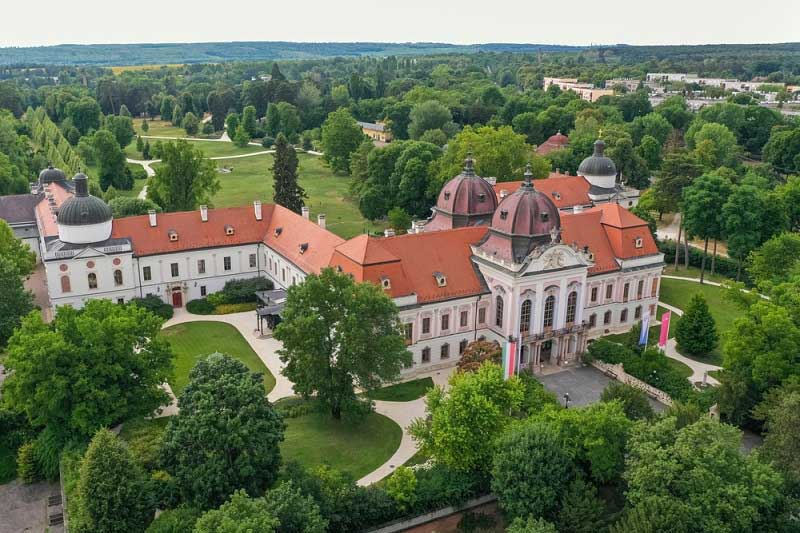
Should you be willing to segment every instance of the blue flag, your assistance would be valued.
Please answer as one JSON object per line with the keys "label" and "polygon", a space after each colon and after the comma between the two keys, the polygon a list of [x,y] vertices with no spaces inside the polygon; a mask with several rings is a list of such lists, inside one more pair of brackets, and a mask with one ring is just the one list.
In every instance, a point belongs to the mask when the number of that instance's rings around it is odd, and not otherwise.
{"label": "blue flag", "polygon": [[638,344],[643,346],[647,344],[649,335],[649,330],[650,314],[648,313],[644,315],[641,324],[641,329],[640,336]]}

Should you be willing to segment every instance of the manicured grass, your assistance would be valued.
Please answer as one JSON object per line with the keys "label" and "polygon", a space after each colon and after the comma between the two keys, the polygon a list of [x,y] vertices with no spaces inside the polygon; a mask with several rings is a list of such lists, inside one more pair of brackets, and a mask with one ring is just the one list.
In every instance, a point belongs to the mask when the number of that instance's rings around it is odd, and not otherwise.
{"label": "manicured grass", "polygon": [[[310,209],[311,219],[315,221],[320,213],[326,214],[326,224],[328,229],[344,238],[351,238],[365,232],[382,231],[386,225],[371,222],[363,218],[359,211],[356,203],[349,195],[350,176],[335,176],[320,157],[306,154],[298,154],[299,164],[299,182],[308,196],[305,203]],[[224,166],[233,166],[233,172],[226,174],[219,173],[221,188],[212,200],[215,207],[228,207],[252,204],[253,200],[260,199],[265,202],[272,202],[274,189],[271,169],[273,161],[272,155],[267,154],[250,157],[216,161],[218,168]],[[198,142],[198,144],[224,145],[224,143],[206,143]]]}
{"label": "manicured grass", "polygon": [[[664,270],[665,275],[699,279],[700,275],[700,269],[696,267],[690,266],[688,269],[684,266],[679,266],[677,272],[674,268],[674,265],[667,265]],[[705,274],[704,279],[710,281],[718,282],[720,283],[724,281],[731,281],[731,279],[718,273],[711,275],[710,270],[710,259]]]}
{"label": "manicured grass", "polygon": [[16,451],[4,445],[0,445],[0,484],[6,483],[16,478],[17,474]]}
{"label": "manicured grass", "polygon": [[[657,345],[659,340],[661,325],[650,326],[648,336],[648,346]],[[619,333],[617,334],[604,335],[602,338],[614,342],[621,343],[623,339],[628,333]],[[670,326],[668,336],[668,338],[673,338],[678,316],[673,314],[670,320]],[[662,314],[667,311],[664,307],[658,306],[657,309],[657,316],[660,321]]]}
{"label": "manicured grass", "polygon": [[270,372],[237,329],[233,326],[224,322],[206,321],[199,321],[176,325],[162,330],[161,334],[168,340],[175,354],[175,369],[174,376],[169,382],[174,394],[178,395],[188,383],[190,371],[199,360],[215,352],[225,353],[243,362],[251,371],[262,373],[266,392],[271,391],[275,385],[275,378]]}
{"label": "manicured grass", "polygon": [[357,479],[371,472],[389,459],[399,446],[402,436],[402,430],[397,424],[388,418],[372,412],[359,423],[352,423],[334,420],[329,413],[312,413],[295,418],[286,419],[287,427],[284,441],[281,445],[281,451],[284,462],[294,460],[307,467],[323,465],[348,473]]}
{"label": "manicured grass", "polygon": [[[731,327],[735,319],[742,315],[742,310],[732,303],[723,298],[724,289],[714,286],[686,281],[667,279],[662,279],[660,294],[660,300],[666,303],[685,310],[694,294],[700,291],[705,297],[711,313],[715,320],[718,332],[721,336]],[[720,365],[722,360],[719,343],[716,348],[705,357],[693,357],[697,360],[714,364]]]}
{"label": "manicured grass", "polygon": [[690,377],[693,373],[692,369],[687,365],[675,359],[667,358],[668,365],[680,375],[686,378]]}
{"label": "manicured grass", "polygon": [[[142,119],[136,118],[134,121],[134,129],[137,135],[179,137],[186,137],[186,132],[183,128],[172,125],[172,123],[168,121],[156,120],[148,120],[149,130],[145,132],[141,130]],[[151,145],[154,143],[151,139]]]}
{"label": "manicured grass", "polygon": [[[195,141],[189,140],[188,143],[202,151],[206,157],[229,157],[266,151],[264,147],[248,145],[242,148],[238,147],[231,142],[205,141]],[[127,157],[138,160],[142,158],[142,154],[136,148],[136,140],[134,139],[124,150]],[[157,142],[167,143],[172,141],[159,139],[144,139],[149,140],[151,147],[151,157],[155,157],[152,153],[152,149]],[[239,159],[233,159],[230,161],[219,161],[220,166],[225,165],[234,166]]]}
{"label": "manicured grass", "polygon": [[375,400],[401,402],[406,402],[415,400],[426,394],[428,390],[432,389],[434,385],[432,378],[426,377],[427,378],[418,379],[397,384],[367,392],[367,395],[370,399]]}

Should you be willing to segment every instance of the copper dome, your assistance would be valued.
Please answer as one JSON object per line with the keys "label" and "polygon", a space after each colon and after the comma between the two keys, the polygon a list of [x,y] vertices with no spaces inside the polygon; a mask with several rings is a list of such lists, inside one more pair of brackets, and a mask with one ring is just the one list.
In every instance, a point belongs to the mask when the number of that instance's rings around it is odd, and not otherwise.
{"label": "copper dome", "polygon": [[433,216],[426,225],[426,230],[437,230],[479,225],[488,225],[497,207],[497,196],[491,184],[474,172],[474,162],[470,154],[465,161],[464,167],[461,173],[446,183],[439,194],[436,206],[433,209]]}

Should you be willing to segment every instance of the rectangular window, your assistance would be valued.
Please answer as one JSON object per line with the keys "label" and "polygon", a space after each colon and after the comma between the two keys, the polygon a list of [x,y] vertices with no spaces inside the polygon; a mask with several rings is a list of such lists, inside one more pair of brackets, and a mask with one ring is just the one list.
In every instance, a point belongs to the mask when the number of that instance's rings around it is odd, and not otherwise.
{"label": "rectangular window", "polygon": [[441,329],[444,331],[449,330],[449,314],[445,314],[441,316]]}
{"label": "rectangular window", "polygon": [[596,302],[597,300],[598,295],[598,291],[597,287],[593,287],[591,290],[591,302]]}
{"label": "rectangular window", "polygon": [[206,264],[204,259],[199,259],[197,262],[197,269],[199,274],[205,274],[206,272]]}
{"label": "rectangular window", "polygon": [[224,257],[223,258],[223,267],[225,271],[230,271],[232,268],[231,262],[231,258],[230,256],[226,256]]}
{"label": "rectangular window", "polygon": [[272,259],[270,256],[268,259],[268,262],[269,268],[268,268],[271,272],[272,268]]}
{"label": "rectangular window", "polygon": [[460,327],[467,327],[468,323],[468,312],[463,310],[460,314]]}
{"label": "rectangular window", "polygon": [[486,308],[480,308],[478,311],[478,322],[481,324],[485,324],[486,320]]}
{"label": "rectangular window", "polygon": [[589,327],[592,328],[596,326],[596,314],[591,314],[589,320]]}
{"label": "rectangular window", "polygon": [[652,282],[651,291],[651,297],[656,297],[658,292],[659,278],[654,278]]}
{"label": "rectangular window", "polygon": [[151,280],[151,267],[149,266],[145,266],[142,271],[143,278],[146,282]]}
{"label": "rectangular window", "polygon": [[405,323],[404,326],[404,336],[406,345],[408,345],[412,344],[413,340],[413,324],[411,323]]}
{"label": "rectangular window", "polygon": [[255,268],[256,266],[256,261],[257,257],[256,254],[250,254],[249,257],[249,267],[251,268]]}
{"label": "rectangular window", "polygon": [[171,271],[171,276],[174,277],[178,277],[179,275],[179,264],[177,263],[171,263],[170,267]]}
{"label": "rectangular window", "polygon": [[628,311],[627,309],[623,309],[620,314],[620,322],[623,323],[627,322],[628,316]]}
{"label": "rectangular window", "polygon": [[282,270],[282,280],[285,284],[286,280],[286,270],[284,267]]}
{"label": "rectangular window", "polygon": [[611,311],[606,311],[604,315],[604,325],[606,325],[610,324],[612,315]]}
{"label": "rectangular window", "polygon": [[641,306],[637,306],[635,309],[634,319],[637,320],[641,318],[642,307]]}
{"label": "rectangular window", "polygon": [[629,283],[625,283],[623,289],[623,302],[627,302],[629,297]]}
{"label": "rectangular window", "polygon": [[422,323],[422,334],[429,334],[430,332],[430,318],[423,318]]}
{"label": "rectangular window", "polygon": [[459,344],[459,354],[463,354],[465,351],[468,345],[468,341],[466,340],[461,340]]}
{"label": "rectangular window", "polygon": [[613,284],[610,284],[606,286],[606,293],[605,298],[607,299],[611,299],[613,295]]}
{"label": "rectangular window", "polygon": [[200,293],[202,297],[205,297],[207,294],[207,287],[205,286],[200,286]]}
{"label": "rectangular window", "polygon": [[125,301],[123,297],[119,297],[121,298],[117,298],[117,304],[121,305],[125,303]]}
{"label": "rectangular window", "polygon": [[427,347],[422,350],[421,354],[422,358],[422,362],[425,363],[430,362],[430,348]]}
{"label": "rectangular window", "polygon": [[637,288],[637,299],[641,299],[643,297],[644,289],[644,280],[639,280]]}
{"label": "rectangular window", "polygon": [[443,344],[440,349],[440,358],[443,359],[448,359],[450,355],[449,350],[449,344]]}

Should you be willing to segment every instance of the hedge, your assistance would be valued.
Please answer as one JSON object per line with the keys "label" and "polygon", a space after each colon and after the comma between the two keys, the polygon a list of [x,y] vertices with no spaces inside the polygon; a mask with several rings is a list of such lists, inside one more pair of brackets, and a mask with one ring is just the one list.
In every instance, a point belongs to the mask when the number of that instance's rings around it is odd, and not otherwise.
{"label": "hedge", "polygon": [[[738,265],[737,261],[718,255],[716,259],[715,268],[715,272],[732,279],[736,279],[738,269]],[[667,265],[673,265],[675,258],[675,248],[676,246],[674,241],[659,241],[658,246],[661,252],[664,253],[664,260]],[[700,268],[702,264],[703,251],[696,248],[689,246],[689,262],[690,266]],[[752,286],[752,281],[749,276],[744,267],[741,272],[740,281],[744,282],[746,286]],[[712,257],[710,251],[706,261],[706,268],[709,273]],[[681,246],[681,254],[679,259],[680,265],[684,265],[684,248]]]}
{"label": "hedge", "polygon": [[222,304],[231,304],[257,302],[256,291],[272,290],[274,286],[270,279],[259,277],[253,277],[255,278],[237,279],[229,280],[220,292],[214,294],[215,297],[219,296],[222,301],[214,302],[213,298],[211,301],[217,305]]}
{"label": "hedge", "polygon": [[214,314],[215,308],[216,306],[210,302],[207,298],[202,298],[189,301],[186,306],[187,311],[193,314],[204,315],[209,315]]}
{"label": "hedge", "polygon": [[174,313],[173,307],[166,303],[157,296],[153,295],[150,295],[143,298],[135,298],[129,301],[132,304],[146,309],[165,320],[168,320],[172,318]]}

